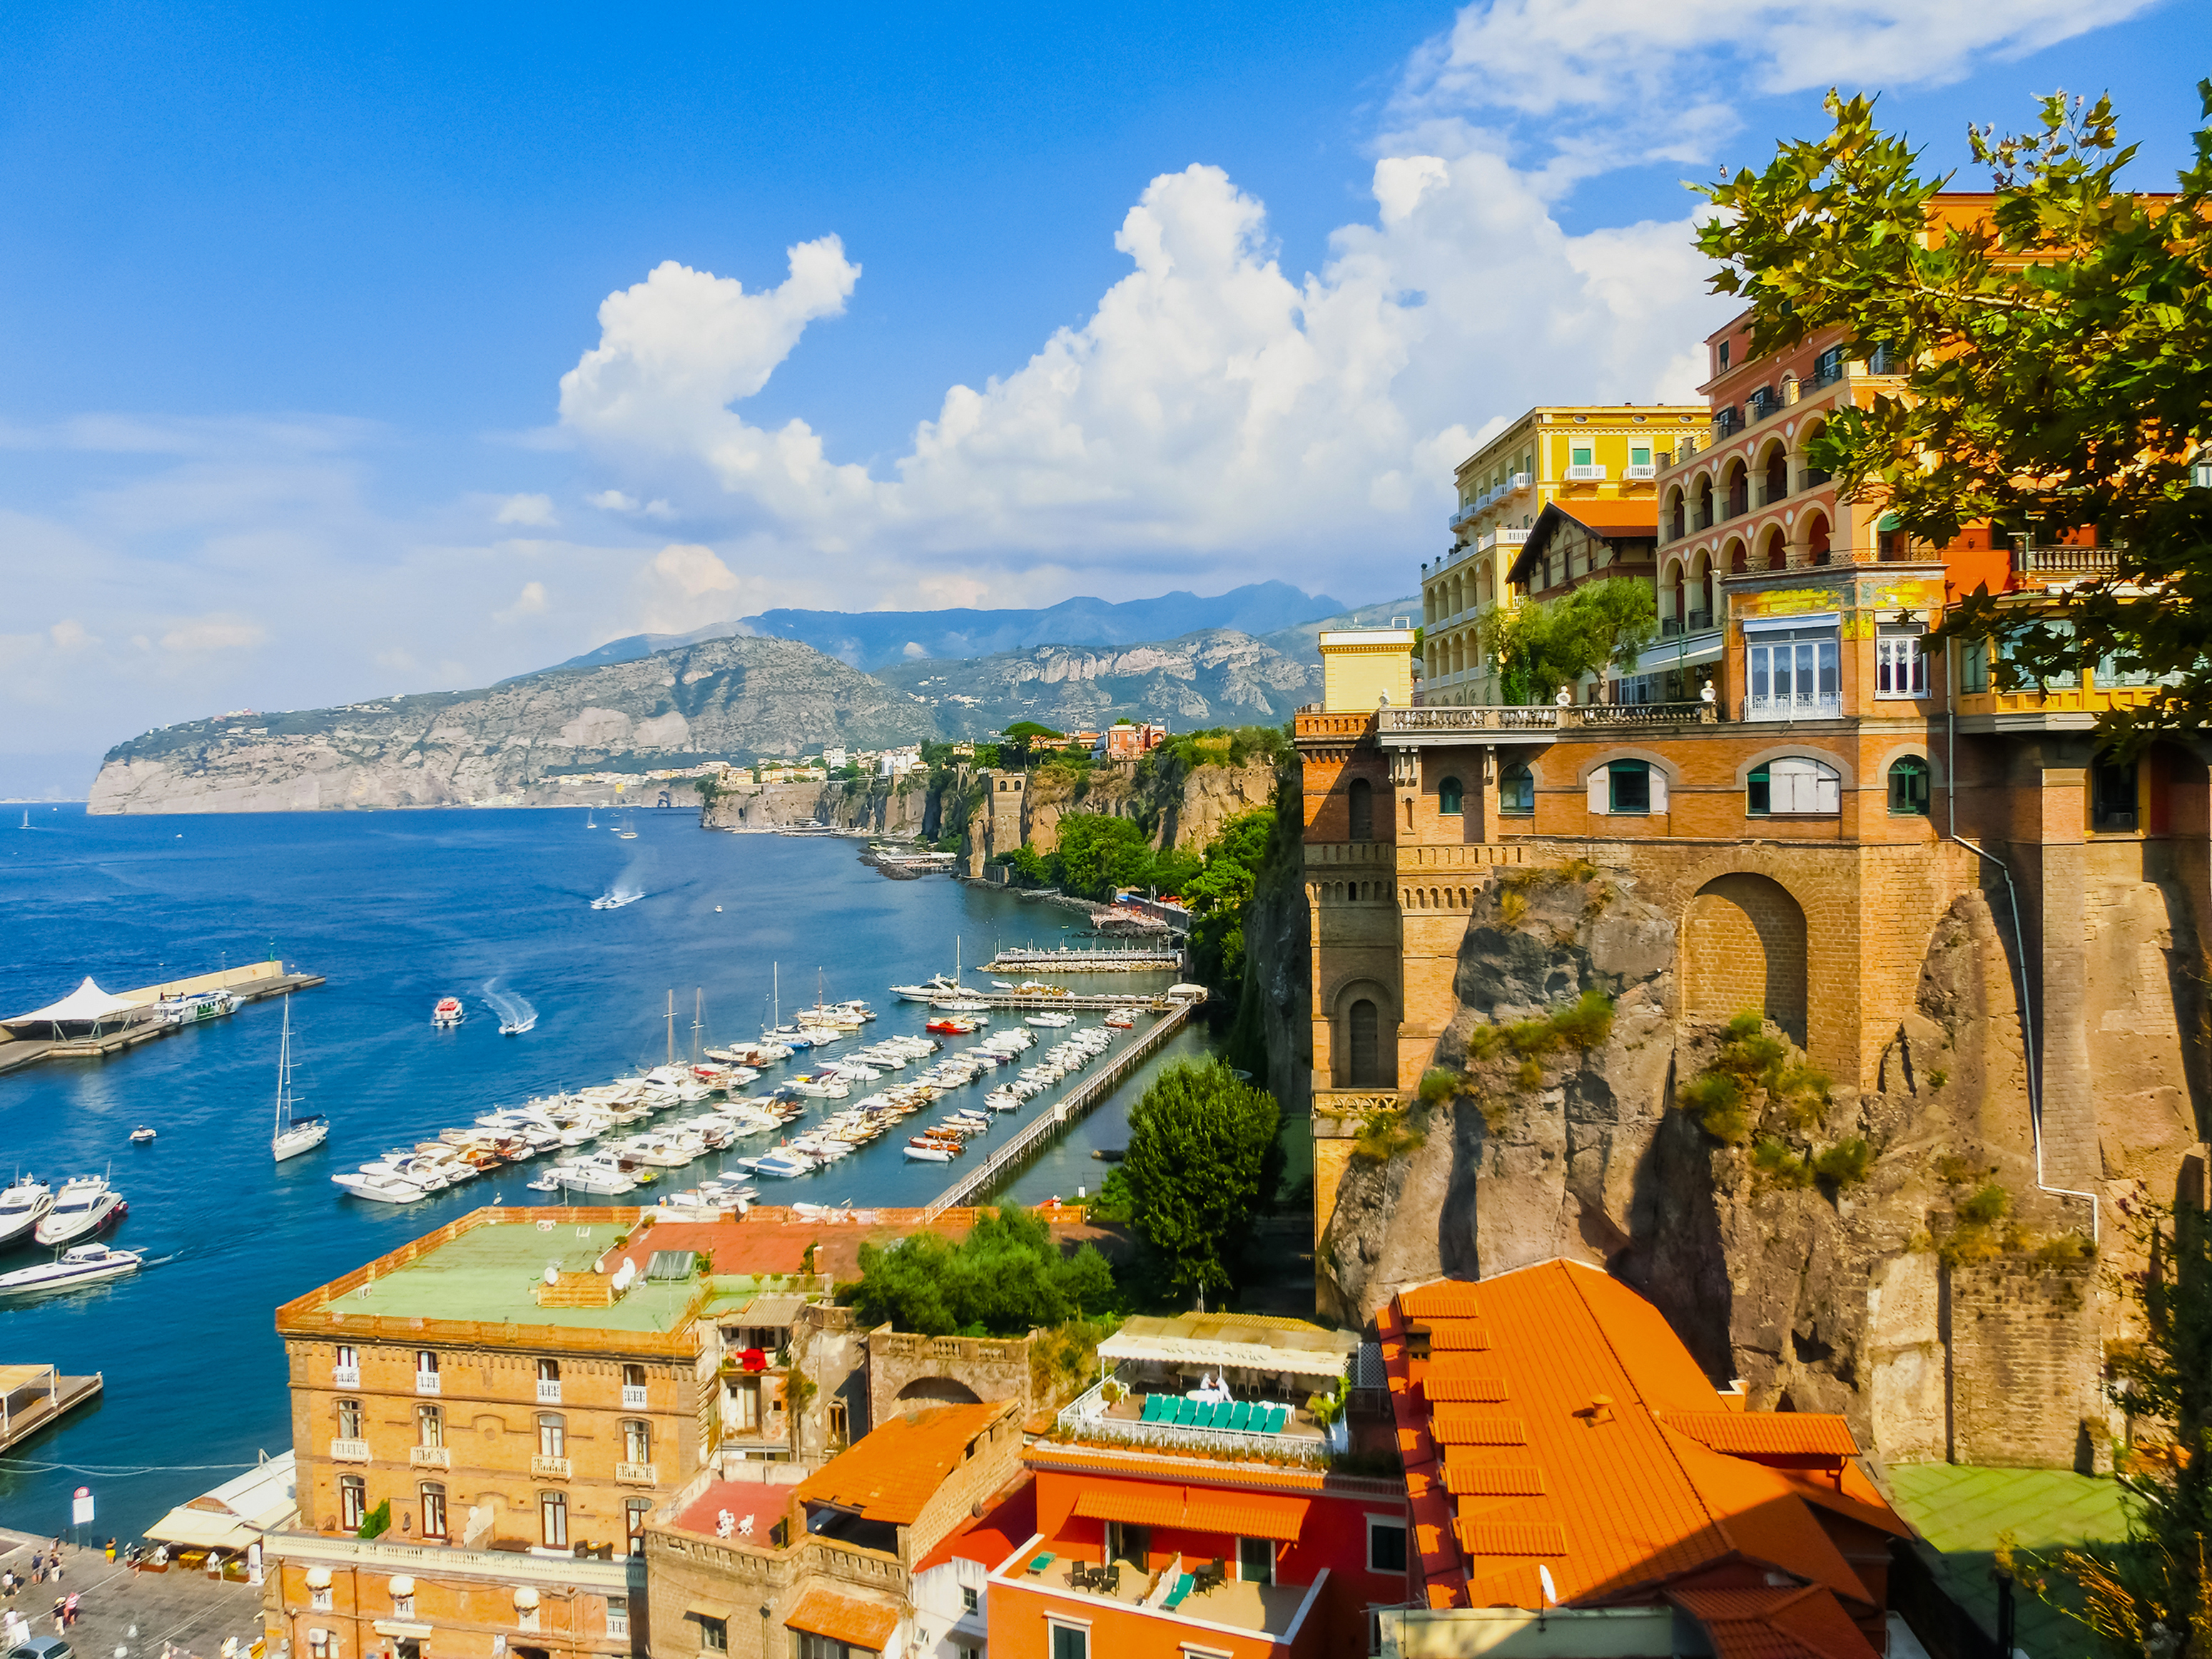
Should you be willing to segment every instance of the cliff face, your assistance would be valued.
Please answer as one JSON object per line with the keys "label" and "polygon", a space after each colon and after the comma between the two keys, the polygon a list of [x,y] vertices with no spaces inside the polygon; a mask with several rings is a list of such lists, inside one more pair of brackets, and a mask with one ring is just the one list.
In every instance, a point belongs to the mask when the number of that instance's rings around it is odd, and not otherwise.
{"label": "cliff face", "polygon": [[701,813],[702,827],[737,831],[768,830],[811,822],[898,836],[937,836],[942,804],[940,794],[919,774],[905,779],[738,786],[719,789]]}
{"label": "cliff face", "polygon": [[1108,767],[1079,776],[1048,767],[1021,779],[1022,787],[1012,798],[997,787],[999,774],[980,773],[966,795],[965,842],[969,873],[980,876],[994,857],[1024,844],[1042,856],[1057,848],[1061,819],[1085,813],[1122,817],[1152,826],[1149,839],[1153,846],[1201,849],[1234,814],[1269,805],[1274,797],[1275,769],[1272,761],[1257,757],[1240,765],[1204,764],[1188,771],[1140,776],[1135,766]]}
{"label": "cliff face", "polygon": [[[1753,1132],[1811,1151],[1863,1137],[1873,1154],[1861,1178],[1831,1182],[1717,1138],[1680,1103],[1683,1087],[1712,1067],[1726,1035],[1714,1022],[1674,1018],[1675,924],[1615,871],[1490,882],[1475,901],[1456,968],[1457,1012],[1437,1047],[1435,1064],[1464,1074],[1469,1092],[1407,1119],[1420,1144],[1352,1154],[1316,1253],[1323,1303],[1345,1322],[1364,1324],[1398,1287],[1447,1274],[1476,1277],[1563,1255],[1601,1264],[1653,1298],[1716,1378],[1743,1377],[1757,1406],[1841,1412],[1886,1458],[2051,1464],[2088,1457],[2102,1437],[2096,1269],[2065,1237],[2088,1232],[2086,1206],[2038,1190],[2020,1023],[2002,941],[1980,892],[1960,896],[1935,932],[1922,962],[1916,1005],[1882,1054],[1878,1088],[1834,1086],[1794,1126],[1771,1112]],[[1569,1045],[1526,1068],[1488,1028],[1553,1015],[1591,988],[1617,996],[1610,1033],[1584,1051]],[[1976,1249],[1962,1204],[1990,1182],[2006,1188],[2012,1212]],[[1282,917],[1265,933],[1274,962],[1288,965],[1298,932]],[[1272,1060],[1297,1066],[1297,1031],[1270,1026]],[[2174,1087],[2173,1073],[2137,1066],[2133,1091]],[[2106,1222],[2107,1267],[2126,1251],[2124,1231]],[[1317,1121],[1316,1136],[1347,1138],[1360,1126]],[[2157,957],[2155,938],[2132,945]]]}
{"label": "cliff face", "polygon": [[936,735],[928,708],[809,647],[777,639],[720,639],[623,664],[532,674],[485,690],[398,698],[329,709],[201,721],[151,732],[110,751],[90,794],[92,812],[270,811],[586,801],[590,792],[548,793],[550,775],[589,773],[627,761],[679,769],[708,758],[796,754],[829,741],[878,748]]}

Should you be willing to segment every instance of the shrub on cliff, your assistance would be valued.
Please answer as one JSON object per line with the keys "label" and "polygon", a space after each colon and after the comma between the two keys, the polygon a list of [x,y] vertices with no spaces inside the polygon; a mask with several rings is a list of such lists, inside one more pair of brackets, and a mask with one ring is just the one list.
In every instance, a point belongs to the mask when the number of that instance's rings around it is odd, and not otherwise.
{"label": "shrub on cliff", "polygon": [[1203,865],[1179,884],[1180,895],[1194,914],[1190,941],[1194,968],[1200,981],[1234,1000],[1241,991],[1246,953],[1244,927],[1245,913],[1273,847],[1275,813],[1272,808],[1258,808],[1228,818],[1205,850]]}
{"label": "shrub on cliff", "polygon": [[1273,1201],[1281,1176],[1281,1109],[1273,1096],[1244,1083],[1218,1060],[1201,1065],[1182,1062],[1168,1067],[1153,1081],[1131,1115],[1126,1170],[1136,1229],[1160,1255],[1168,1277],[1178,1289],[1209,1291],[1232,1285],[1249,1243],[1252,1218]]}

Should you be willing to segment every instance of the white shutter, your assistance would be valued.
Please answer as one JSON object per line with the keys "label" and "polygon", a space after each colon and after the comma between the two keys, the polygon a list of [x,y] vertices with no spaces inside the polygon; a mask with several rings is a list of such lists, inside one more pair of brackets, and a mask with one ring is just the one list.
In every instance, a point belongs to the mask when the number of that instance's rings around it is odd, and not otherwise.
{"label": "white shutter", "polygon": [[1666,775],[1655,764],[1649,769],[1650,810],[1653,814],[1664,813],[1668,810],[1668,786]]}
{"label": "white shutter", "polygon": [[1816,776],[1817,811],[1822,813],[1835,814],[1840,811],[1840,775],[1823,767]]}
{"label": "white shutter", "polygon": [[1589,774],[1587,785],[1588,797],[1588,810],[1592,813],[1604,815],[1609,811],[1609,771],[1607,767],[1600,766]]}

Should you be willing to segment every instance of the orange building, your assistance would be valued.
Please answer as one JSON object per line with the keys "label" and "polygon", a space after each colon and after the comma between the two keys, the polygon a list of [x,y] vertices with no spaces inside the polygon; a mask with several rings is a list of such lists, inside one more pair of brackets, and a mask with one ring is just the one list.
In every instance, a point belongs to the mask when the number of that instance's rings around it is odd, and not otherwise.
{"label": "orange building", "polygon": [[[1872,1659],[1887,1651],[1888,1545],[1911,1534],[1855,1463],[1859,1447],[1840,1416],[1747,1412],[1741,1390],[1717,1391],[1655,1308],[1599,1269],[1559,1261],[1474,1283],[1446,1280],[1399,1292],[1381,1318],[1383,1363],[1407,1474],[1416,1551],[1414,1607],[1382,1613],[1380,1652],[1395,1659],[1505,1650],[1529,1656],[1706,1652]],[[1685,1647],[1678,1625],[1696,1625],[1704,1645]]]}

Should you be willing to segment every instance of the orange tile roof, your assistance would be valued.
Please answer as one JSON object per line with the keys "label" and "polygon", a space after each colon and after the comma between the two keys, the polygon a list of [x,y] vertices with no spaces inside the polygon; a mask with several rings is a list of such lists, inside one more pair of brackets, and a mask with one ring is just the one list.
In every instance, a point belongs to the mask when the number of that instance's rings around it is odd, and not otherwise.
{"label": "orange tile roof", "polygon": [[[1824,1528],[1796,1475],[1731,1453],[1830,1456],[1840,1424],[1809,1414],[1782,1419],[1731,1412],[1655,1307],[1599,1270],[1562,1260],[1472,1284],[1456,1280],[1401,1293],[1378,1317],[1379,1335],[1408,1484],[1423,1590],[1432,1606],[1540,1605],[1531,1558],[1541,1558],[1561,1603],[1645,1595],[1695,1569],[1730,1559],[1776,1570],[1870,1607],[1873,1597]],[[1407,1351],[1408,1304],[1422,1310],[1435,1360],[1413,1359]],[[1478,1357],[1449,1346],[1453,1327],[1477,1324],[1491,1346]],[[1510,1398],[1512,1417],[1474,1407]],[[1829,1509],[1865,1502],[1855,1491]]]}
{"label": "orange tile roof", "polygon": [[1079,1493],[1072,1512],[1076,1517],[1111,1521],[1133,1525],[1168,1527],[1180,1524],[1185,1510],[1184,1493],[1178,1488],[1118,1486],[1092,1487]]}
{"label": "orange tile roof", "polygon": [[1858,1455],[1860,1449],[1844,1419],[1838,1413],[1752,1413],[1724,1409],[1711,1411],[1666,1411],[1659,1414],[1666,1425],[1715,1450],[1737,1455],[1780,1455],[1847,1458]]}
{"label": "orange tile roof", "polygon": [[1079,1494],[1073,1512],[1078,1517],[1292,1541],[1299,1537],[1311,1505],[1310,1499],[1289,1496],[1219,1492],[1116,1482],[1090,1486]]}
{"label": "orange tile roof", "polygon": [[1804,1587],[1685,1589],[1670,1593],[1668,1599],[1698,1621],[1709,1634],[1717,1659],[1875,1659],[1875,1650],[1832,1593],[1819,1585]]}
{"label": "orange tile roof", "polygon": [[1479,1314],[1479,1288],[1474,1281],[1441,1280],[1402,1292],[1398,1299],[1407,1318],[1417,1321],[1436,1318],[1474,1317]]}
{"label": "orange tile roof", "polygon": [[917,1576],[959,1558],[995,1568],[1036,1532],[1035,1478],[1024,1471],[987,1504],[985,1515],[967,1520],[914,1566]]}
{"label": "orange tile roof", "polygon": [[881,1604],[854,1600],[820,1588],[811,1589],[783,1620],[787,1628],[818,1635],[875,1653],[882,1652],[902,1621],[898,1609]]}
{"label": "orange tile roof", "polygon": [[1431,1352],[1462,1352],[1486,1350],[1492,1346],[1486,1328],[1478,1320],[1438,1322],[1431,1326],[1429,1340]]}
{"label": "orange tile roof", "polygon": [[929,1407],[909,1417],[893,1417],[825,1465],[797,1488],[800,1502],[825,1504],[858,1511],[866,1517],[897,1525],[912,1524],[946,1478],[965,1460],[969,1444],[996,1421],[1018,1409],[1012,1401]]}
{"label": "orange tile roof", "polygon": [[1319,1492],[1326,1486],[1348,1486],[1364,1498],[1383,1483],[1370,1482],[1363,1492],[1343,1477],[1333,1479],[1323,1471],[1279,1468],[1255,1462],[1239,1463],[1199,1458],[1176,1459],[1164,1455],[1141,1455],[1041,1441],[1025,1449],[1023,1461],[1032,1468],[1048,1468],[1103,1475],[1232,1489]]}

